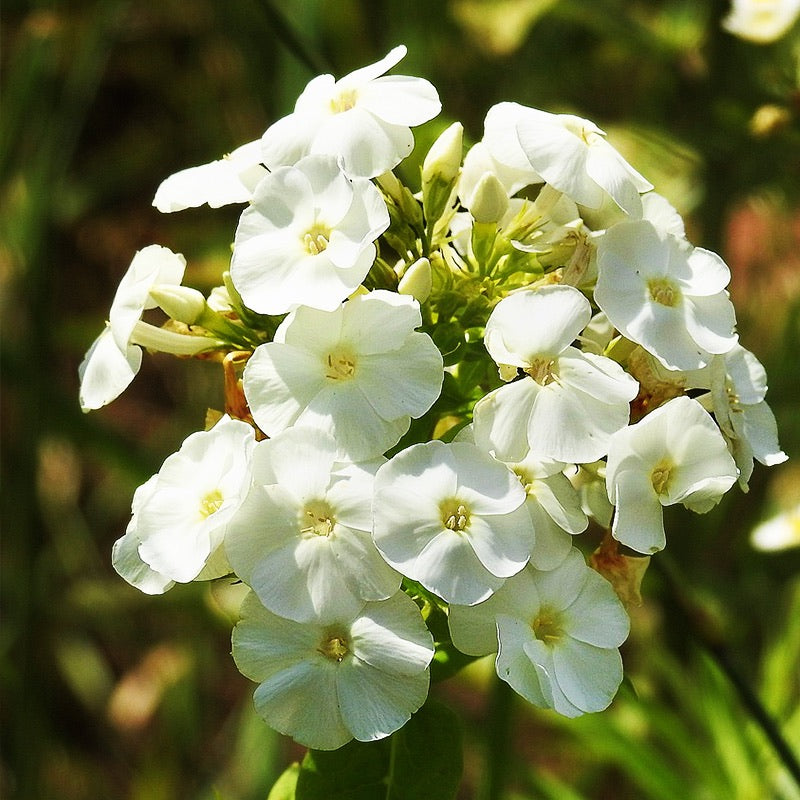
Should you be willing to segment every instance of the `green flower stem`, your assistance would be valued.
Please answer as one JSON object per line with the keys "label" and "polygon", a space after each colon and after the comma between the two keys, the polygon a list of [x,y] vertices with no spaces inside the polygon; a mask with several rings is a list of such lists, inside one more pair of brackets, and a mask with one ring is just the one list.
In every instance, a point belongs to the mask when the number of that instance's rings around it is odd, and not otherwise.
{"label": "green flower stem", "polygon": [[480,800],[502,800],[512,758],[511,737],[513,708],[515,692],[507,683],[495,676],[491,689],[489,700],[489,713],[485,728],[485,768],[479,794]]}
{"label": "green flower stem", "polygon": [[800,762],[776,723],[756,693],[737,669],[719,631],[706,612],[693,601],[676,577],[676,569],[662,553],[651,562],[663,577],[671,597],[684,619],[686,630],[712,658],[726,676],[738,695],[741,703],[775,750],[776,754],[800,789]]}

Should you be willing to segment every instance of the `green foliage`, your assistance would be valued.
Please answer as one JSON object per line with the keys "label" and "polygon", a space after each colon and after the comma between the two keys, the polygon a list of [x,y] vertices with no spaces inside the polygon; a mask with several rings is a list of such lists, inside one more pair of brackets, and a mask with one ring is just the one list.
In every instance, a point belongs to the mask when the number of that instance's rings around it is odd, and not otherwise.
{"label": "green foliage", "polygon": [[400,800],[417,800],[424,797],[434,797],[443,800],[455,798],[462,772],[460,723],[454,712],[433,700],[429,700],[404,727],[387,739],[371,742],[354,741],[335,751],[309,751],[302,762],[297,780],[295,793],[279,795],[269,800]]}

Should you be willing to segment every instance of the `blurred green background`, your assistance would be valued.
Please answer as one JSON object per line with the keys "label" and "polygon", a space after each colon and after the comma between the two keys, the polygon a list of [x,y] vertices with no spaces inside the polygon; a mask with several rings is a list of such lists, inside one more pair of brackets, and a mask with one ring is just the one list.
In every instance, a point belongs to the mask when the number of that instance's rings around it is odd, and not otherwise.
{"label": "blurred green background", "polygon": [[[306,82],[318,72],[347,73],[404,42],[410,52],[398,71],[433,80],[443,100],[443,115],[417,134],[425,144],[452,119],[460,119],[472,141],[481,137],[485,112],[504,99],[590,118],[686,217],[692,242],[719,251],[731,266],[742,342],[766,364],[783,449],[800,456],[800,47],[797,28],[777,43],[760,46],[735,39],[718,27],[727,3],[697,0],[85,0],[23,3],[6,0],[2,7],[0,161],[0,308],[2,312],[2,574],[0,795],[7,798],[252,800],[266,797],[278,773],[303,751],[270,731],[251,711],[251,686],[228,656],[235,589],[181,585],[162,597],[146,597],[124,583],[111,569],[110,548],[126,527],[132,493],[203,421],[206,406],[221,406],[221,376],[216,365],[149,357],[129,391],[106,409],[84,417],[77,406],[77,365],[103,323],[118,282],[137,248],[156,242],[188,256],[187,284],[209,290],[227,263],[239,208],[161,215],[149,205],[160,179],[181,168],[209,161],[253,138],[290,109]],[[791,746],[800,751],[800,550],[758,554],[748,542],[754,524],[800,501],[800,472],[793,460],[770,470],[757,465],[747,496],[734,489],[719,508],[703,518],[669,509],[668,549],[644,579],[644,606],[633,610],[633,632],[623,651],[628,679],[610,711],[571,722],[528,708],[495,688],[485,661],[432,691],[459,712],[466,728],[465,776],[459,797],[745,800],[800,797],[798,790],[720,666],[720,655],[761,700]],[[504,790],[486,762],[487,746],[507,755]],[[509,703],[510,725],[496,724]],[[589,550],[598,542],[592,532],[582,539]]]}

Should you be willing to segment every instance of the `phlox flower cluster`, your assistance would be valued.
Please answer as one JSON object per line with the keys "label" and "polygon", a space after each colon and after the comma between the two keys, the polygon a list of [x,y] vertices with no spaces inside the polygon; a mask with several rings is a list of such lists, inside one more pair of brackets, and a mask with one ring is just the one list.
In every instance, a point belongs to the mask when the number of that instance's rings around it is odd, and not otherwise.
{"label": "phlox flower cluster", "polygon": [[[668,544],[661,508],[677,503],[704,514],[737,482],[746,491],[754,459],[768,466],[783,461],[762,364],[738,343],[727,267],[719,256],[689,243],[679,214],[623,157],[593,121],[504,102],[488,110],[483,138],[466,149],[460,124],[447,127],[425,157],[420,154],[421,190],[412,192],[392,171],[414,149],[413,127],[432,121],[441,108],[435,88],[423,78],[385,74],[402,60],[406,49],[398,46],[380,61],[337,80],[328,74],[311,80],[290,114],[223,159],[171,175],[158,188],[153,204],[162,212],[243,202],[229,267],[207,297],[183,284],[185,258],[155,244],[137,253],[112,303],[108,321],[80,367],[82,408],[97,409],[116,398],[133,379],[145,348],[222,364],[226,409],[207,411],[208,429],[194,433],[133,496],[131,522],[113,549],[113,566],[128,583],[151,595],[197,579],[242,582],[247,591],[233,635],[233,660],[256,683],[255,707],[268,724],[312,749],[385,738],[404,725],[426,700],[438,649],[454,647],[468,657],[495,654],[496,674],[532,704],[570,717],[607,708],[623,679],[621,648],[630,628],[625,603],[639,594],[624,576],[588,566],[592,547],[638,557],[640,581],[647,558]],[[141,317],[164,312],[161,327]]]}

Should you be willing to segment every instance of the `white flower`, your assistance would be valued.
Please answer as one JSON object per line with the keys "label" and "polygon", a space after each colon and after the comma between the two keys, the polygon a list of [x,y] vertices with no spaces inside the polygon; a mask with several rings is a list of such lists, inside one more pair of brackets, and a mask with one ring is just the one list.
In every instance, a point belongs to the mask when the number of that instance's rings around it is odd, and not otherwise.
{"label": "white flower", "polygon": [[604,357],[581,351],[570,345],[591,319],[591,305],[579,291],[570,286],[552,285],[510,295],[496,306],[487,322],[484,339],[486,347],[506,378],[522,369],[524,376],[492,392],[477,403],[474,410],[476,440],[488,441],[509,460],[521,460],[529,450],[533,456],[571,463],[592,462],[606,453],[609,436],[627,424],[629,417],[629,403],[637,394],[638,385],[616,362]]}
{"label": "white flower", "polygon": [[233,631],[233,657],[241,673],[260,684],[254,694],[255,709],[271,727],[313,749],[334,750],[351,740],[370,741],[384,738],[403,726],[423,704],[429,691],[429,665],[434,652],[432,639],[414,602],[401,592],[381,602],[370,602],[350,617],[323,624],[319,622],[300,623],[278,617],[262,607],[254,593],[250,593],[242,604],[242,618]]}
{"label": "white flower", "polygon": [[373,507],[373,537],[378,548],[391,566],[449,602],[473,604],[486,598],[527,563],[533,544],[533,532],[530,518],[524,507],[525,493],[513,472],[471,443],[463,442],[446,444],[437,440],[406,448],[381,467],[376,474]]}
{"label": "white flower", "polygon": [[606,478],[608,498],[616,507],[612,530],[614,538],[641,553],[651,554],[663,549],[666,543],[661,507],[681,503],[699,514],[709,511],[733,485],[737,477],[737,469],[719,430],[710,416],[696,400],[681,396],[669,401],[646,416],[639,422],[616,433],[611,439],[607,462]]}
{"label": "white flower", "polygon": [[580,551],[573,549],[556,569],[544,572],[529,566],[509,580],[486,602],[470,607],[450,605],[449,624],[454,645],[465,654],[480,655],[497,652],[496,669],[498,676],[534,705],[553,709],[569,718],[607,708],[622,681],[622,664],[618,648],[628,636],[629,620],[611,585],[586,565]]}
{"label": "white flower", "polygon": [[569,114],[553,114],[512,103],[502,103],[489,110],[497,127],[506,131],[504,136],[509,145],[502,152],[515,154],[513,160],[503,158],[497,147],[489,147],[495,159],[517,166],[519,160],[511,132],[515,131],[519,145],[530,165],[547,183],[570,197],[574,202],[592,209],[600,208],[608,196],[631,217],[639,218],[642,214],[640,194],[653,188],[605,139],[605,133],[593,123],[588,120]]}
{"label": "white flower", "polygon": [[[525,506],[530,516],[535,536],[529,564],[538,569],[548,570],[558,566],[568,554],[572,546],[571,536],[582,532],[588,527],[588,520],[582,509],[579,494],[564,473],[568,465],[552,460],[535,458],[528,453],[518,460],[510,459],[507,454],[492,447],[491,442],[485,440],[475,442],[514,472],[526,492]],[[454,441],[474,441],[474,426],[470,425],[459,431]]]}
{"label": "white flower", "polygon": [[735,313],[725,288],[730,280],[729,269],[719,256],[660,230],[648,221],[630,221],[615,225],[600,238],[597,245],[598,278],[594,297],[598,305],[622,334],[651,352],[670,370],[692,370],[706,366],[713,355],[727,352],[736,344]]}
{"label": "white flower", "polygon": [[371,178],[392,169],[412,151],[414,142],[410,128],[428,121],[439,113],[441,106],[436,90],[427,80],[403,75],[383,76],[406,55],[406,46],[398,46],[379,62],[357,70],[336,81],[332,75],[317,76],[308,84],[296,102],[294,112],[273,124],[262,137],[262,159],[269,169],[295,163],[307,154],[324,154],[340,157],[347,174]]}
{"label": "white flower", "polygon": [[254,590],[265,607],[278,615],[299,621],[338,619],[355,615],[367,600],[385,600],[399,589],[401,576],[386,564],[371,539],[373,474],[379,463],[357,465],[336,463],[336,444],[328,433],[308,428],[291,428],[270,439],[258,443],[253,454],[253,486],[229,527],[225,542],[226,553],[236,574]]}
{"label": "white flower", "polygon": [[275,169],[259,183],[250,206],[243,212],[236,232],[231,268],[231,278],[246,305],[258,313],[283,314],[301,305],[332,311],[359,286],[373,264],[376,254],[375,239],[389,226],[389,215],[379,191],[369,180],[362,178],[348,179],[332,156],[317,155],[305,157],[294,166]]}
{"label": "white flower", "polygon": [[723,28],[735,35],[747,40],[762,44],[772,42],[783,36],[793,25],[800,14],[800,0],[733,0],[729,14],[722,21]]}
{"label": "white flower", "polygon": [[761,523],[754,528],[751,535],[751,543],[755,549],[769,552],[778,551],[800,546],[800,503],[794,507],[778,514]]}
{"label": "white flower", "polygon": [[[144,310],[156,307],[156,302],[150,298],[150,289],[161,284],[181,284],[186,264],[184,257],[158,245],[151,245],[136,253],[116,292],[109,314],[109,322],[91,346],[79,368],[81,409],[87,411],[102,407],[120,395],[135,377],[141,365],[142,350],[131,341]],[[208,340],[198,337],[190,337],[203,348]]]}
{"label": "white flower", "polygon": [[157,474],[141,487],[134,499],[132,518],[125,535],[115,546],[115,566],[123,577],[146,592],[155,594],[146,587],[153,578],[146,570],[137,571],[134,553],[155,573],[176,582],[188,582],[198,578],[207,579],[227,574],[230,570],[221,547],[227,526],[237,510],[249,486],[250,476],[250,455],[255,441],[253,428],[244,422],[225,416],[210,430],[195,433],[186,438],[178,452],[168,457]]}
{"label": "white flower", "polygon": [[423,415],[438,397],[443,379],[442,356],[428,335],[413,330],[421,324],[419,305],[413,298],[381,290],[355,296],[331,313],[302,307],[291,313],[278,327],[273,342],[258,346],[245,368],[243,382],[245,395],[257,425],[270,437],[291,426],[311,427],[330,432],[338,444],[337,459],[344,461],[362,461],[378,456],[398,442],[409,426],[411,418]]}
{"label": "white flower", "polygon": [[166,178],[157,189],[152,205],[164,214],[208,204],[212,209],[233,203],[244,203],[250,200],[256,186],[267,171],[260,163],[262,159],[260,139],[241,146],[219,160],[182,170]]}
{"label": "white flower", "polygon": [[[768,467],[785,462],[788,457],[781,449],[778,440],[777,424],[773,413],[765,401],[767,386],[766,371],[754,354],[737,344],[727,353],[714,359],[707,370],[708,380],[705,387],[711,389],[709,400],[703,404],[712,411],[727,441],[740,473],[739,484],[746,492],[749,479],[752,475],[754,458]],[[702,403],[707,398],[700,398]]]}

